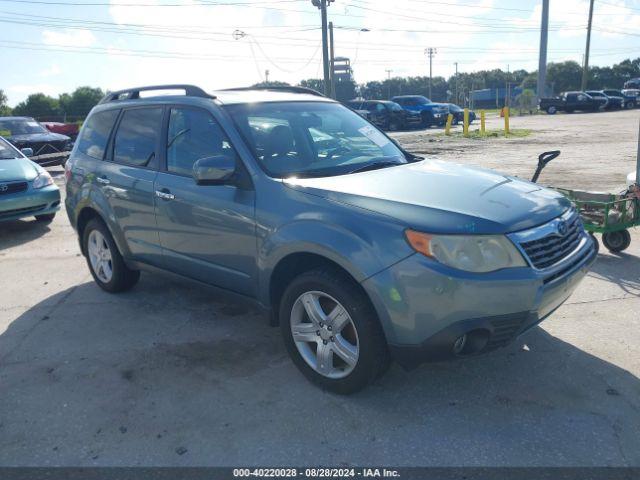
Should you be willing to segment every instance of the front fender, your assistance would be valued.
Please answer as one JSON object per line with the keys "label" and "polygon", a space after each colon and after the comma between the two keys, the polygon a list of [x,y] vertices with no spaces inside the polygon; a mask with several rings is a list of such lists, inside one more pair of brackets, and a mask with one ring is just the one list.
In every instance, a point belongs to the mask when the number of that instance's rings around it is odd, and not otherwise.
{"label": "front fender", "polygon": [[261,304],[270,305],[271,276],[278,263],[287,256],[297,253],[310,253],[324,257],[340,266],[359,283],[414,253],[404,239],[403,229],[397,225],[369,219],[352,219],[352,225],[328,222],[326,217],[321,220],[309,219],[301,219],[284,225],[263,240],[259,250],[259,293]]}

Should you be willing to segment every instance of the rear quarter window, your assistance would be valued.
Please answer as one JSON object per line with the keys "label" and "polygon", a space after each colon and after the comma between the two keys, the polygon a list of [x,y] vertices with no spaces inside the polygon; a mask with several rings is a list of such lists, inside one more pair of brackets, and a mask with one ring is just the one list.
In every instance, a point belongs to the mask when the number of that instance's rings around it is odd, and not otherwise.
{"label": "rear quarter window", "polygon": [[104,158],[107,143],[114,124],[120,110],[108,110],[95,113],[85,122],[82,132],[78,140],[78,152],[100,160]]}

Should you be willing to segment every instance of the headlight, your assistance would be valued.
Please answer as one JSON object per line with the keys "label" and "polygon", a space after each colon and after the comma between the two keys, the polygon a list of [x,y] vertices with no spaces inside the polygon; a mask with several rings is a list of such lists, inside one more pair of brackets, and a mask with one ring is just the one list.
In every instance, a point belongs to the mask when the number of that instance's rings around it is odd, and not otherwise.
{"label": "headlight", "polygon": [[456,269],[472,272],[489,272],[505,268],[520,267],[528,266],[523,257],[512,242],[503,235],[433,235],[406,229],[405,234],[408,242],[414,250],[436,260],[441,263]]}
{"label": "headlight", "polygon": [[53,179],[48,172],[44,171],[40,173],[39,173],[37,177],[33,180],[33,188],[35,189],[39,189],[53,184],[54,183]]}

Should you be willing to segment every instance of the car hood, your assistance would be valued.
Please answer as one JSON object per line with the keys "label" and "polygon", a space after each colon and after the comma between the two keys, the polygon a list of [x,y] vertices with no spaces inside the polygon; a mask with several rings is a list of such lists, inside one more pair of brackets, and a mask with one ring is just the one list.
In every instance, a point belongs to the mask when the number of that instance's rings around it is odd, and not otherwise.
{"label": "car hood", "polygon": [[535,184],[489,170],[469,167],[441,161],[425,160],[420,162],[365,172],[334,177],[290,179],[284,181],[287,186],[334,201],[359,207],[391,217],[409,227],[432,233],[470,233],[489,234],[506,233],[530,228],[544,223],[562,214],[571,206],[570,202],[559,193]]}
{"label": "car hood", "polygon": [[29,134],[16,135],[5,137],[12,143],[18,143],[22,144],[47,142],[66,141],[71,140],[68,136],[52,132],[47,132],[43,133]]}
{"label": "car hood", "polygon": [[38,168],[29,160],[25,158],[16,158],[14,159],[0,159],[0,181],[26,180],[31,181],[38,175]]}

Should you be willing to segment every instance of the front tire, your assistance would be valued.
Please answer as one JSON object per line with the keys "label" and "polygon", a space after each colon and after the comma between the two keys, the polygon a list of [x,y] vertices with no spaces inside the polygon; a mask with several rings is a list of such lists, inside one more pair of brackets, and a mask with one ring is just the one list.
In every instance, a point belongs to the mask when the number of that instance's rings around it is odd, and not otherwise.
{"label": "front tire", "polygon": [[106,225],[100,219],[92,219],[85,228],[83,235],[83,248],[90,271],[96,283],[104,290],[111,293],[123,292],[132,288],[139,279],[141,273],[137,270],[132,270],[127,267]]}
{"label": "front tire", "polygon": [[310,381],[327,390],[340,394],[352,394],[364,388],[385,372],[389,364],[389,357],[384,336],[376,315],[367,298],[355,282],[338,271],[330,268],[319,268],[302,274],[293,280],[286,289],[280,302],[279,317],[282,334],[288,351],[295,365]]}
{"label": "front tire", "polygon": [[557,108],[554,106],[549,106],[547,109],[547,113],[551,115],[553,115],[557,113]]}

